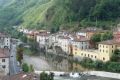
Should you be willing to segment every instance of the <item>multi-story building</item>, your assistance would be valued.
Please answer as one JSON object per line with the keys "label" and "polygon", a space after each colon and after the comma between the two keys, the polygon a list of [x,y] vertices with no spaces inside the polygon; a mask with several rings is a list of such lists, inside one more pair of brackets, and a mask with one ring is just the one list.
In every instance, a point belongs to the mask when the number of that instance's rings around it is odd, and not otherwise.
{"label": "multi-story building", "polygon": [[93,34],[100,33],[104,33],[105,31],[100,28],[90,27],[89,27],[85,29],[81,29],[78,33],[77,31],[77,35],[83,36],[88,39],[90,39],[91,38]]}
{"label": "multi-story building", "polygon": [[58,46],[60,46],[64,52],[68,53],[69,51],[69,46],[71,39],[69,37],[65,36],[59,36],[58,39]]}
{"label": "multi-story building", "polygon": [[80,39],[77,38],[73,40],[72,43],[73,48],[72,52],[73,50],[73,55],[77,57],[78,56],[80,51],[82,50],[89,49],[89,40],[85,38],[78,38]]}
{"label": "multi-story building", "polygon": [[0,33],[0,48],[9,48],[10,50],[11,44],[11,38],[9,36],[2,33]]}
{"label": "multi-story building", "polygon": [[76,55],[82,58],[86,57],[90,58],[94,60],[100,60],[104,62],[109,61],[112,55],[116,49],[119,49],[118,46],[117,42],[112,40],[107,40],[109,41],[105,41],[98,43],[98,49],[82,49],[82,50],[78,48],[78,50],[77,54],[74,54],[74,47],[73,49],[73,53],[75,57]]}
{"label": "multi-story building", "polygon": [[39,44],[41,47],[45,45],[46,45],[47,42],[49,38],[49,34],[47,33],[41,33],[36,36],[36,40]]}
{"label": "multi-story building", "polygon": [[5,49],[4,47],[4,49],[0,48],[0,69],[2,69],[5,73],[5,75],[9,74],[9,63],[10,53],[9,49]]}

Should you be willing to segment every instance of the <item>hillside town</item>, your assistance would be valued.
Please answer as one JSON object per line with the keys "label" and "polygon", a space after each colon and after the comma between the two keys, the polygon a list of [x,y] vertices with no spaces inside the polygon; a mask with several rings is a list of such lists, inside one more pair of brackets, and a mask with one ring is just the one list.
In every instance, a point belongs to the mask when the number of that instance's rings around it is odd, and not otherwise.
{"label": "hillside town", "polygon": [[116,49],[120,49],[119,46],[120,48],[120,29],[119,27],[115,28],[117,29],[110,32],[113,32],[113,37],[110,39],[103,41],[101,41],[96,44],[95,43],[91,41],[91,37],[95,34],[103,34],[107,32],[109,32],[109,30],[104,30],[100,28],[93,27],[89,27],[87,28],[79,30],[81,31],[76,32],[72,32],[64,31],[64,30],[54,34],[52,34],[48,31],[44,30],[34,30],[24,29],[20,29],[19,31],[24,33],[27,37],[28,38],[35,39],[37,43],[38,43],[40,47],[43,47],[47,45],[50,46],[57,46],[61,47],[61,48],[65,53],[69,55],[72,54],[75,58],[79,60],[80,59],[86,57],[91,58],[93,60],[100,60],[104,62],[105,62],[109,61],[113,53]]}
{"label": "hillside town", "polygon": [[[120,28],[118,27],[115,29],[111,31],[100,29],[102,28],[91,27],[87,27],[76,32],[72,32],[63,30],[56,33],[51,33],[51,32],[46,30],[42,30],[18,29],[19,32],[24,34],[27,38],[27,39],[31,39],[36,41],[39,46],[40,49],[42,49],[46,50],[46,52],[50,53],[50,52],[55,55],[57,55],[57,57],[51,56],[53,57],[55,61],[52,60],[51,64],[55,67],[55,64],[58,69],[58,71],[65,71],[69,72],[69,71],[74,71],[79,72],[80,70],[78,69],[82,67],[81,66],[77,64],[73,64],[72,69],[70,70],[70,66],[68,60],[62,57],[65,57],[69,59],[73,58],[72,59],[76,61],[80,61],[85,58],[89,58],[94,61],[99,61],[106,62],[110,61],[111,58],[115,51],[116,50],[120,50]],[[25,73],[22,70],[20,66],[18,66],[18,62],[16,58],[16,53],[17,45],[21,45],[19,44],[15,44],[14,41],[18,39],[14,39],[9,35],[4,33],[0,33],[0,79],[3,80],[30,80],[28,79],[35,80],[39,80],[39,75],[36,73],[31,72]],[[113,34],[111,38],[110,36],[110,39],[103,40],[96,43],[90,40],[95,34],[104,34],[108,32],[112,32]],[[26,58],[24,54],[23,60]],[[22,43],[26,44],[23,42],[21,42],[22,45]],[[51,59],[47,60],[50,61]],[[62,60],[63,62],[63,63],[61,62]],[[47,53],[46,54],[47,56]]]}

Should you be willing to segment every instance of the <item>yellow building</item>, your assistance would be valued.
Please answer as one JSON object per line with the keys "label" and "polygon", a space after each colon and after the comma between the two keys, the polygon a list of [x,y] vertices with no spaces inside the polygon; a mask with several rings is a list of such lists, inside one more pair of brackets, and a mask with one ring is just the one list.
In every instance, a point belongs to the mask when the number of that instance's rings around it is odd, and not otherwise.
{"label": "yellow building", "polygon": [[109,61],[112,55],[117,48],[118,50],[117,45],[117,43],[116,42],[112,40],[107,40],[109,41],[105,41],[98,43],[98,49],[95,50],[91,49],[83,49],[77,48],[73,46],[73,54],[74,56],[78,56],[82,58],[86,57],[90,58],[94,60],[100,60],[104,62]]}
{"label": "yellow building", "polygon": [[116,42],[112,40],[107,40],[109,41],[104,41],[99,43],[98,47],[99,53],[99,57],[100,55],[99,59],[103,61],[109,61],[112,55],[117,48],[117,42]]}
{"label": "yellow building", "polygon": [[79,39],[74,39],[72,42],[72,46],[73,50],[71,51],[73,51],[73,55],[77,57],[77,55],[78,57],[81,51],[82,50],[89,49],[89,40],[85,38],[81,38]]}

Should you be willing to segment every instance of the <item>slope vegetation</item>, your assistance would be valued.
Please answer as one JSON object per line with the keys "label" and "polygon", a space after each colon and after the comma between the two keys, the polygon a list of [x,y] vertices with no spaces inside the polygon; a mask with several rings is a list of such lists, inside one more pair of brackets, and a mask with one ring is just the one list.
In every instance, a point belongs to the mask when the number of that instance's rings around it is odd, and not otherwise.
{"label": "slope vegetation", "polygon": [[0,12],[0,26],[2,27],[18,25],[19,26],[33,28],[47,28],[47,29],[52,27],[54,28],[59,27],[66,28],[66,29],[75,27],[76,28],[90,26],[96,26],[105,28],[109,28],[109,26],[113,26],[117,24],[119,22],[120,12],[120,0],[0,0],[0,7],[1,5]]}

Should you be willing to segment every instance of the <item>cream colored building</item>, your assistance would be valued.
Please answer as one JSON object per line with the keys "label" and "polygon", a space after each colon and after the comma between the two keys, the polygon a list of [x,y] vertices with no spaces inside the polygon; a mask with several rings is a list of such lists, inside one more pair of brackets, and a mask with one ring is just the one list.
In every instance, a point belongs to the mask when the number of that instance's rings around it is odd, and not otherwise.
{"label": "cream colored building", "polygon": [[72,49],[74,57],[79,57],[81,50],[84,50],[89,49],[89,40],[85,38],[80,38],[82,39],[74,39],[72,42],[73,51]]}
{"label": "cream colored building", "polygon": [[8,49],[1,49],[0,47],[0,69],[2,69],[5,73],[5,75],[9,74],[9,61],[10,53]]}
{"label": "cream colored building", "polygon": [[9,48],[10,50],[11,44],[11,39],[8,35],[1,33],[0,34],[0,48]]}
{"label": "cream colored building", "polygon": [[98,49],[95,50],[91,49],[81,49],[77,50],[77,54],[74,54],[74,49],[73,52],[74,56],[78,56],[82,58],[86,57],[90,58],[94,60],[100,60],[104,62],[109,61],[112,55],[117,48],[118,50],[118,45],[115,41],[111,40],[107,40],[109,41],[105,41],[98,43]]}
{"label": "cream colored building", "polygon": [[64,52],[68,53],[69,51],[69,45],[71,41],[71,39],[69,37],[65,36],[59,36],[58,39],[58,46],[60,46]]}

